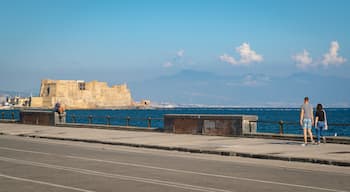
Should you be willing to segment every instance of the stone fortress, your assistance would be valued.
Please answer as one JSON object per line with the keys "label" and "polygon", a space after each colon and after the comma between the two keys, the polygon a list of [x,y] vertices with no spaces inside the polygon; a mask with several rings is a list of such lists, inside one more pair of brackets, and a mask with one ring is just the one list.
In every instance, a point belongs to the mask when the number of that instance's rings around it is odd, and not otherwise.
{"label": "stone fortress", "polygon": [[96,81],[86,82],[82,80],[52,80],[46,79],[41,81],[40,93],[39,97],[32,97],[31,100],[30,106],[36,108],[54,108],[55,103],[59,102],[67,109],[84,109],[107,108],[111,109],[116,108],[122,108],[145,107],[149,105],[151,101],[143,100],[139,103],[135,103],[132,98],[131,93],[126,84],[118,85],[114,85],[109,87],[106,82],[102,82]]}

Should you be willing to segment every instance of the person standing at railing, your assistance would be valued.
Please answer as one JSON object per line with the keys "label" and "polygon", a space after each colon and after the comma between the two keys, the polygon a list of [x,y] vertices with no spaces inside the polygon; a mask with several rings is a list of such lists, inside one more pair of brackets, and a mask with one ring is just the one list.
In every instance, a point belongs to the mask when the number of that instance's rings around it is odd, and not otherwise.
{"label": "person standing at railing", "polygon": [[315,121],[315,125],[317,137],[317,143],[320,144],[320,139],[322,136],[323,143],[326,143],[326,139],[323,133],[323,131],[328,129],[326,113],[324,109],[323,108],[322,104],[317,104],[316,110]]}
{"label": "person standing at railing", "polygon": [[64,114],[65,110],[63,105],[59,102],[57,102],[54,107],[54,111],[58,113],[60,123],[61,121],[62,123],[62,118]]}
{"label": "person standing at railing", "polygon": [[60,110],[61,104],[58,102],[57,101],[54,107],[54,111],[58,113],[59,113],[59,108]]}
{"label": "person standing at railing", "polygon": [[302,145],[302,146],[306,146],[307,144],[307,134],[309,134],[311,142],[314,143],[313,137],[311,129],[312,129],[312,125],[314,124],[313,109],[312,105],[309,102],[309,98],[305,96],[303,105],[301,106],[300,119],[300,124],[302,127],[303,128],[304,142]]}

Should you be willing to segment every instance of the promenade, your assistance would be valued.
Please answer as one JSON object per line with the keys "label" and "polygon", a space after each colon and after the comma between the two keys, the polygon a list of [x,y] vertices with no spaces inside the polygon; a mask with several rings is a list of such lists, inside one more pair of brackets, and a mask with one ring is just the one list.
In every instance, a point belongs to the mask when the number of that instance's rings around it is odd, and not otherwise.
{"label": "promenade", "polygon": [[229,156],[238,156],[265,159],[269,159],[315,163],[336,165],[341,166],[350,166],[350,145],[340,144],[333,144],[309,145],[305,147],[301,146],[301,142],[297,141],[270,139],[249,138],[194,135],[174,134],[155,132],[131,131],[84,128],[61,127],[28,125],[9,123],[0,123],[0,134],[38,138],[78,141],[137,147],[150,148],[164,150],[170,150],[187,152],[213,154]]}

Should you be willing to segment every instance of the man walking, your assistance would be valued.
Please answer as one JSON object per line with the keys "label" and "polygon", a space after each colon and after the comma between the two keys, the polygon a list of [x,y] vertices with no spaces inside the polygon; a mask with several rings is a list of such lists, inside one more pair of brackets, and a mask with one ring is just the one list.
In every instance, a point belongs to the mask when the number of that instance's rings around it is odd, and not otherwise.
{"label": "man walking", "polygon": [[301,107],[300,118],[300,125],[302,126],[303,130],[304,138],[304,142],[302,145],[302,146],[306,146],[307,144],[307,134],[309,134],[311,142],[314,143],[313,137],[311,129],[314,122],[313,111],[312,105],[309,102],[309,98],[307,97],[304,98],[304,103]]}

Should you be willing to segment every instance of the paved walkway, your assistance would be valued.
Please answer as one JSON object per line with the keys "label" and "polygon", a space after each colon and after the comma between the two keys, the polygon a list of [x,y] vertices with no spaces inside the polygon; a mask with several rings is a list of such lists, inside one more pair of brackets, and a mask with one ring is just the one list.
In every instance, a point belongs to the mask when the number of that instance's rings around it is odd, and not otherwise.
{"label": "paved walkway", "polygon": [[240,156],[267,159],[277,159],[291,161],[296,161],[346,166],[350,166],[350,145],[338,144],[332,144],[310,145],[303,147],[300,142],[284,140],[264,139],[251,138],[231,137],[192,135],[176,134],[153,132],[130,131],[112,130],[84,128],[79,128],[29,125],[5,123],[0,123],[0,134],[24,136],[81,141],[101,143],[120,145],[168,150],[187,151],[197,153],[207,153],[225,155]]}

